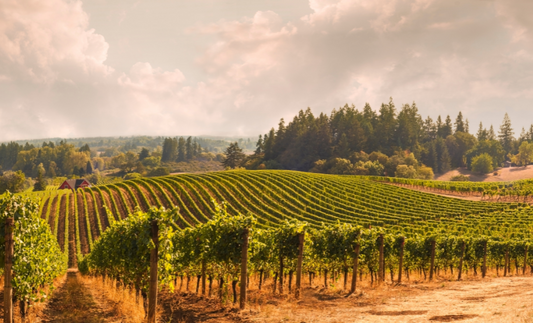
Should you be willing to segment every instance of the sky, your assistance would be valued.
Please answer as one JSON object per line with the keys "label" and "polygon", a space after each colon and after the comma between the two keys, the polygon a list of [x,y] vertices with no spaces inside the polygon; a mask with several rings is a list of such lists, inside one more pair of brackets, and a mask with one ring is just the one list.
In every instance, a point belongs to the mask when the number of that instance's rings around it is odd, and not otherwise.
{"label": "sky", "polygon": [[470,132],[476,132],[479,122],[499,128],[505,113],[509,113],[516,135],[533,123],[533,18],[533,1],[498,0],[158,0],[0,0],[0,141],[57,137],[152,135],[172,136],[183,135],[257,136],[266,132],[283,118],[288,122],[302,109],[310,107],[315,114],[327,113],[348,103],[362,110],[367,101],[375,111],[392,96],[397,108],[415,101],[422,116],[450,115],[453,120],[459,111],[470,121]]}

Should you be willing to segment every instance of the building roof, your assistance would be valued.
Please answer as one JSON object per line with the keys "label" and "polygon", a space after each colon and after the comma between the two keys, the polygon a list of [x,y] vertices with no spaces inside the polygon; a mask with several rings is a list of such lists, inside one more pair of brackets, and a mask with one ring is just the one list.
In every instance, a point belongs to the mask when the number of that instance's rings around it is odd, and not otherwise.
{"label": "building roof", "polygon": [[[90,183],[85,179],[68,179],[63,182],[60,187],[61,187],[66,183],[72,189],[76,189],[82,186],[90,186]],[[87,183],[84,185],[82,184]]]}

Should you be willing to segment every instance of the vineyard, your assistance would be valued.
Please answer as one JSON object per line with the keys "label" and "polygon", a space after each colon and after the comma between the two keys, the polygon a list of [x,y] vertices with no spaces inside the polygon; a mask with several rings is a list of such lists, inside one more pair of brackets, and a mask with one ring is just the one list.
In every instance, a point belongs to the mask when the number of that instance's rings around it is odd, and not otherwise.
{"label": "vineyard", "polygon": [[362,178],[283,171],[234,171],[191,175],[187,174],[155,178],[147,178],[97,186],[75,192],[63,190],[49,190],[33,195],[41,200],[40,215],[48,222],[62,249],[68,252],[70,266],[75,266],[78,256],[90,253],[93,244],[112,223],[125,218],[139,208],[145,212],[152,206],[169,208],[178,206],[180,219],[177,224],[180,228],[193,227],[210,219],[216,210],[213,201],[217,203],[226,202],[229,214],[252,214],[257,218],[259,226],[265,228],[278,225],[287,219],[295,219],[308,222],[312,227],[318,227],[323,223],[344,222],[364,226],[384,226],[394,231],[396,227],[411,233],[441,230],[470,230],[479,226],[481,230],[486,230],[486,224],[497,223],[501,217],[518,217],[522,221],[510,221],[510,230],[528,221],[523,214],[528,214],[527,210],[517,211],[524,205],[517,203],[487,203],[452,199],[378,183]]}
{"label": "vineyard", "polygon": [[468,182],[442,181],[411,179],[388,177],[371,176],[366,178],[373,181],[389,183],[405,187],[423,189],[427,191],[462,196],[477,196],[488,201],[497,201],[531,203],[533,202],[533,179],[526,179],[509,182]]}

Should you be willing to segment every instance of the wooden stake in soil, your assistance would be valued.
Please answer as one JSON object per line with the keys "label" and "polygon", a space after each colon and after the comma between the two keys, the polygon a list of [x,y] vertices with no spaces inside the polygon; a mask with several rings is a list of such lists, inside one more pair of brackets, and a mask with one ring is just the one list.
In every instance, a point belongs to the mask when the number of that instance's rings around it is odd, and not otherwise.
{"label": "wooden stake in soil", "polygon": [[248,240],[249,232],[247,228],[243,232],[243,240],[241,258],[241,266],[240,289],[240,309],[243,310],[245,309],[246,300],[247,296],[247,271],[248,249]]}
{"label": "wooden stake in soil", "polygon": [[401,237],[400,244],[400,248],[399,263],[399,267],[398,280],[397,284],[401,284],[402,278],[403,262],[404,250],[404,246],[405,238],[403,237]]}
{"label": "wooden stake in soil", "polygon": [[206,294],[206,262],[204,258],[202,261],[201,274],[201,278],[202,290],[201,292],[204,297]]}
{"label": "wooden stake in soil", "polygon": [[482,274],[482,278],[485,278],[486,274],[486,267],[487,249],[487,241],[485,241],[484,244],[483,259]]}
{"label": "wooden stake in soil", "polygon": [[12,273],[13,247],[13,234],[14,218],[6,218],[5,223],[5,256],[4,279],[4,323],[13,323],[13,292],[11,283],[12,277]]}
{"label": "wooden stake in soil", "polygon": [[465,249],[465,243],[463,240],[461,248],[461,254],[459,266],[458,271],[458,280],[461,280],[463,266],[463,262]]}
{"label": "wooden stake in soil", "polygon": [[300,233],[299,236],[299,244],[298,257],[297,264],[296,281],[295,298],[298,299],[300,298],[301,281],[302,275],[303,252],[304,246],[305,233]]}
{"label": "wooden stake in soil", "polygon": [[431,243],[431,253],[430,266],[429,281],[431,281],[433,280],[434,270],[435,250],[435,244],[436,244],[435,240],[432,240]]}
{"label": "wooden stake in soil", "polygon": [[380,234],[379,238],[379,263],[378,282],[379,284],[383,283],[384,279],[384,239],[383,234]]}
{"label": "wooden stake in soil", "polygon": [[356,288],[357,280],[358,266],[358,262],[360,245],[358,242],[355,247],[354,253],[353,266],[353,273],[352,277],[351,288],[350,292],[351,294],[355,292]]}
{"label": "wooden stake in soil", "polygon": [[528,252],[528,246],[526,246],[524,254],[524,260],[522,274],[525,275],[526,268],[527,264]]}
{"label": "wooden stake in soil", "polygon": [[151,236],[153,242],[155,246],[151,251],[150,262],[150,276],[149,295],[148,318],[148,323],[155,323],[156,321],[157,294],[158,290],[158,249],[159,245],[158,232],[158,223],[154,220],[151,224]]}
{"label": "wooden stake in soil", "polygon": [[283,258],[281,254],[280,255],[280,262],[279,279],[279,294],[282,295],[283,293],[283,283],[284,271],[284,267]]}

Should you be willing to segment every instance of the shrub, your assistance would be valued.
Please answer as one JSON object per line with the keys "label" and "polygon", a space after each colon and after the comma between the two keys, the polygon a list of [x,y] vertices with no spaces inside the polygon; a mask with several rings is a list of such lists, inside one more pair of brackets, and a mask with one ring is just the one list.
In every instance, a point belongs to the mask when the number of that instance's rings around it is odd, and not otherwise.
{"label": "shrub", "polygon": [[417,178],[417,174],[416,170],[413,166],[403,165],[399,165],[396,169],[395,176],[401,178]]}
{"label": "shrub", "polygon": [[129,173],[124,176],[124,180],[131,180],[141,178],[142,176],[141,174],[134,172],[133,173]]}
{"label": "shrub", "polygon": [[486,174],[492,172],[493,170],[493,160],[491,156],[486,153],[477,156],[472,159],[472,171],[476,173],[482,174]]}
{"label": "shrub", "polygon": [[432,168],[431,167],[427,167],[423,166],[421,167],[419,167],[417,171],[418,177],[420,179],[432,180],[434,177],[434,173]]}
{"label": "shrub", "polygon": [[152,177],[153,176],[165,176],[170,174],[170,170],[168,168],[164,167],[159,167],[152,170],[148,173],[148,176]]}
{"label": "shrub", "polygon": [[459,174],[461,175],[458,175],[451,177],[450,181],[470,181],[470,177],[465,175]]}

